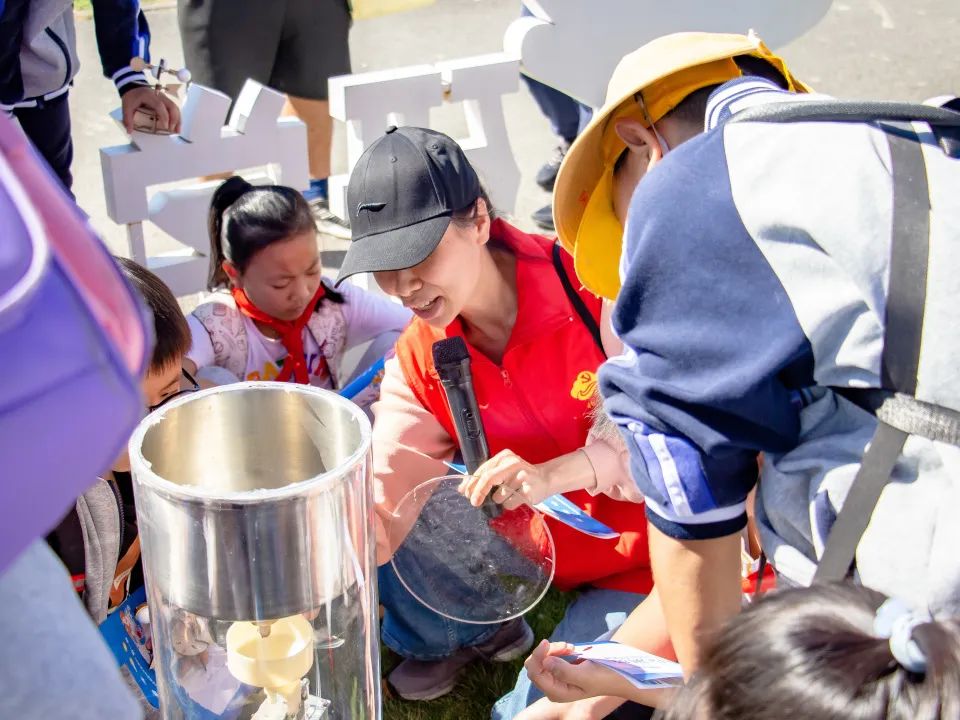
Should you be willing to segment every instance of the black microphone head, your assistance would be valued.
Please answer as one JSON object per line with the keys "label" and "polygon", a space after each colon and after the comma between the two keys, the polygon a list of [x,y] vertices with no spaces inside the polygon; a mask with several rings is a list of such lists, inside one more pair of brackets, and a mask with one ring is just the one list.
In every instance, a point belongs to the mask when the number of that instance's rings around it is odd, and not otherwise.
{"label": "black microphone head", "polygon": [[443,366],[458,365],[465,360],[469,360],[469,353],[465,342],[463,338],[459,336],[454,336],[435,342],[432,347],[432,352],[434,364],[438,370]]}

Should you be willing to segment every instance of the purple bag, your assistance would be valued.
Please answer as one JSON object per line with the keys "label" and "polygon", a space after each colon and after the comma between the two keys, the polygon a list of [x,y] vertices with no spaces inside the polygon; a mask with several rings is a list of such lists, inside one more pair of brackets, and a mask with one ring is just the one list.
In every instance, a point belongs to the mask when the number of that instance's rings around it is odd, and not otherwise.
{"label": "purple bag", "polygon": [[72,200],[68,198],[19,129],[9,118],[0,115],[0,379],[0,573],[32,541],[52,529],[97,476],[108,469],[127,443],[131,430],[144,414],[139,382],[152,342],[139,300],[126,283],[112,258]]}

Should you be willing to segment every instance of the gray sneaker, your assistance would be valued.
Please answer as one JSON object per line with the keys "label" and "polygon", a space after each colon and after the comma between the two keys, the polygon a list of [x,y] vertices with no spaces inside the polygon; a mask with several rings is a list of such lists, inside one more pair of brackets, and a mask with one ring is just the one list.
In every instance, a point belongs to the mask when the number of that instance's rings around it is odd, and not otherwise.
{"label": "gray sneaker", "polygon": [[531,217],[536,225],[541,229],[548,232],[554,232],[555,228],[553,218],[553,210],[552,204],[543,207],[532,213]]}
{"label": "gray sneaker", "polygon": [[561,164],[570,147],[571,143],[564,140],[555,149],[551,159],[540,168],[536,175],[536,183],[544,190],[548,192],[553,191],[557,175]]}
{"label": "gray sneaker", "polygon": [[351,240],[351,230],[348,222],[340,218],[331,211],[326,200],[316,201],[310,203],[313,214],[316,221],[319,232],[343,240]]}
{"label": "gray sneaker", "polygon": [[449,693],[454,689],[463,669],[479,656],[470,648],[464,648],[441,660],[433,661],[423,661],[412,659],[404,659],[388,676],[388,681],[398,696],[406,700],[423,701],[436,699]]}
{"label": "gray sneaker", "polygon": [[507,622],[498,631],[495,635],[483,644],[471,648],[485,659],[494,662],[509,662],[527,653],[533,645],[534,641],[533,631],[524,619],[520,617]]}
{"label": "gray sneaker", "polygon": [[445,695],[453,690],[464,668],[475,660],[480,659],[496,662],[508,662],[525,654],[533,646],[534,638],[533,631],[521,617],[504,624],[494,636],[481,645],[461,649],[446,658],[436,661],[404,660],[389,674],[388,681],[400,697],[407,700],[423,701],[436,699]]}

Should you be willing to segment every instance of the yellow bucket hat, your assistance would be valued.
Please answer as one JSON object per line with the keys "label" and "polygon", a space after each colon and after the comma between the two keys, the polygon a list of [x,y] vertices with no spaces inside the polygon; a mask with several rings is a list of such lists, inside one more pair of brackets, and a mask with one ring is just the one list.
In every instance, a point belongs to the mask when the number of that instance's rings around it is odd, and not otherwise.
{"label": "yellow bucket hat", "polygon": [[634,118],[646,124],[656,122],[695,91],[739,77],[742,73],[732,58],[748,55],[764,59],[780,71],[793,92],[808,92],[809,88],[792,76],[783,60],[772,52],[754,35],[684,32],[658,38],[623,58],[615,69],[608,86],[605,103],[569,149],[557,176],[554,192],[554,220],[560,242],[574,256],[576,273],[584,286],[598,295],[614,300],[620,287],[618,270],[623,229],[613,209],[613,168],[626,146],[614,130],[615,120]]}

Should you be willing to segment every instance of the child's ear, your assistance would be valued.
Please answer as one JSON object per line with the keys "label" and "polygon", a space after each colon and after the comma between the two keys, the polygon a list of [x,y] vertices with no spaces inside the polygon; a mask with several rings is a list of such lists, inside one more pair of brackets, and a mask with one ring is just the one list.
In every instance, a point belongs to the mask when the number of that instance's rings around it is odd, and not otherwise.
{"label": "child's ear", "polygon": [[633,153],[649,152],[649,164],[650,168],[662,159],[663,151],[655,134],[641,122],[630,118],[625,118],[617,121],[614,125],[615,132]]}

